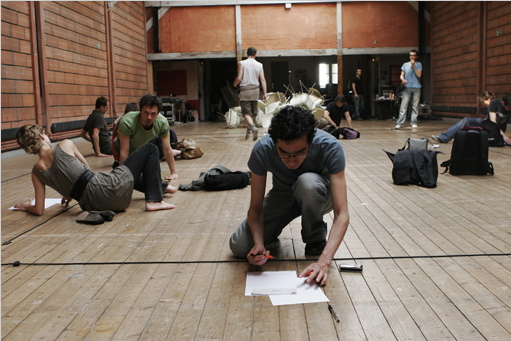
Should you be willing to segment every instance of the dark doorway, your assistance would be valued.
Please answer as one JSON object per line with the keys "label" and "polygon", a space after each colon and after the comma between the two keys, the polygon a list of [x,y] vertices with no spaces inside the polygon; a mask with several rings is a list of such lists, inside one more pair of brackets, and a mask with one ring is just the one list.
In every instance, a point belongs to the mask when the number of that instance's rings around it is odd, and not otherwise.
{"label": "dark doorway", "polygon": [[272,92],[286,92],[285,86],[288,86],[290,82],[289,66],[287,61],[275,61],[271,63],[271,77],[272,83],[270,88]]}
{"label": "dark doorway", "polygon": [[217,114],[223,114],[229,110],[230,105],[225,99],[225,93],[231,94],[234,90],[232,84],[237,75],[237,66],[236,59],[222,59],[220,60],[211,60],[209,65],[209,73],[207,67],[206,72],[210,74],[206,78],[206,83],[207,91],[206,96],[209,95],[210,113],[208,120],[216,120]]}

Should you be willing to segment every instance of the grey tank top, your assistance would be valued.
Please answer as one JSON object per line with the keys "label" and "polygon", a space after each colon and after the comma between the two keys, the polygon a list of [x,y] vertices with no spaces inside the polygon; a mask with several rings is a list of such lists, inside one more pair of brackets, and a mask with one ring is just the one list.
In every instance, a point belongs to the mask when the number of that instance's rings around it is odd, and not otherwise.
{"label": "grey tank top", "polygon": [[[102,172],[96,172],[88,183],[82,196],[79,202],[80,207],[84,210],[89,211],[107,210],[118,211],[126,210],[130,203],[134,185],[133,176],[128,167],[121,165],[114,170],[108,173]],[[63,151],[58,143],[54,149],[54,159],[52,164],[49,169],[43,171],[33,168],[35,174],[42,183],[52,188],[58,192],[63,196],[68,197],[74,185],[79,177],[87,168],[78,158]]]}

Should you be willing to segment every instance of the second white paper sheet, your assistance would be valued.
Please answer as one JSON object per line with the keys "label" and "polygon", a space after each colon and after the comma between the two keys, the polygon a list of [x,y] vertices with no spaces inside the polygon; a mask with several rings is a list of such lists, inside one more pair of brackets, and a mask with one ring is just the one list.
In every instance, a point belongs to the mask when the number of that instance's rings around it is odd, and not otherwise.
{"label": "second white paper sheet", "polygon": [[269,295],[271,301],[274,306],[283,305],[300,304],[311,303],[324,302],[328,302],[329,300],[323,291],[316,282],[308,283],[305,282],[306,278],[296,278],[297,291],[297,295]]}

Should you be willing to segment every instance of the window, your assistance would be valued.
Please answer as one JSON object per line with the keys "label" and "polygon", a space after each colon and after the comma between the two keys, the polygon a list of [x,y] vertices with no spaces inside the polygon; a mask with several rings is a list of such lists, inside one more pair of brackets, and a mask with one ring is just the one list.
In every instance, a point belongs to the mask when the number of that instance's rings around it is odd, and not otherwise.
{"label": "window", "polygon": [[320,63],[319,66],[319,84],[320,88],[325,88],[327,84],[337,84],[338,76],[338,65],[337,63],[331,64],[324,63]]}

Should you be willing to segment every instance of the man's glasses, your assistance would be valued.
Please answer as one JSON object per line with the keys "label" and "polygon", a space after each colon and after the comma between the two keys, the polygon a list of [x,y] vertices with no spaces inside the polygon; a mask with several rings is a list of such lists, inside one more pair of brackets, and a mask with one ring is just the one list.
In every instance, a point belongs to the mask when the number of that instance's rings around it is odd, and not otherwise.
{"label": "man's glasses", "polygon": [[408,56],[414,56],[414,57],[418,55],[414,54],[411,54]]}
{"label": "man's glasses", "polygon": [[305,152],[301,153],[282,153],[277,150],[279,149],[275,149],[275,154],[283,160],[288,160],[289,158],[302,159],[306,158],[308,155],[308,147],[307,150]]}

